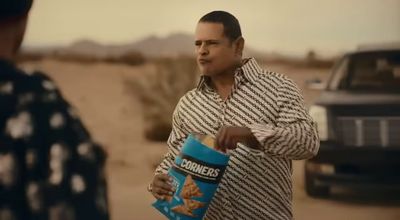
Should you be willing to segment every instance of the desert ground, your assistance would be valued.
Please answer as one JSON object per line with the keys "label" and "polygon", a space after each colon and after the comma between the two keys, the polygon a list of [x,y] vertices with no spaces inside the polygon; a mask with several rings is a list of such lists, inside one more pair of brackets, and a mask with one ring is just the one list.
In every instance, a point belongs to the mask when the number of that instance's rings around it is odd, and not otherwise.
{"label": "desert ground", "polygon": [[[150,205],[155,199],[145,190],[153,175],[153,165],[158,162],[167,149],[165,143],[150,142],[143,137],[143,128],[142,109],[138,101],[125,90],[124,81],[128,79],[134,80],[139,78],[153,69],[151,63],[138,66],[129,66],[117,64],[106,64],[100,63],[88,64],[70,63],[47,59],[42,61],[24,63],[23,67],[27,69],[39,69],[49,74],[56,82],[61,89],[63,94],[78,111],[85,124],[91,132],[95,140],[103,144],[108,153],[107,172],[108,176],[110,211],[113,220],[159,220],[166,219]],[[350,192],[338,189],[336,194],[330,199],[314,199],[307,196],[304,191],[303,178],[303,161],[295,161],[293,177],[294,185],[294,196],[293,207],[295,220],[333,220],[337,219],[368,220],[400,220],[400,198],[390,198],[392,194],[382,194],[378,192],[373,196],[364,192]],[[305,87],[305,80],[317,77],[326,80],[328,76],[329,69],[317,69],[276,65],[264,65],[268,69],[283,73],[295,80],[302,90],[308,106],[317,96],[319,91],[310,90]]]}

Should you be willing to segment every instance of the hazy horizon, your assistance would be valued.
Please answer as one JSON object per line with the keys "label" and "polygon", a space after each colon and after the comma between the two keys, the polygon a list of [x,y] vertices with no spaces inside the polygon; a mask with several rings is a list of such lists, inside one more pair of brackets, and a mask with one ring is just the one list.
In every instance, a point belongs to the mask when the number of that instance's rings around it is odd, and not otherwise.
{"label": "hazy horizon", "polygon": [[400,0],[360,0],[338,1],[324,1],[312,0],[279,2],[271,0],[257,0],[245,2],[238,0],[223,0],[216,2],[211,0],[195,1],[171,0],[167,3],[154,0],[150,0],[141,3],[130,0],[117,0],[113,1],[99,0],[76,1],[36,0],[30,15],[29,25],[23,46],[31,47],[67,45],[79,40],[88,39],[107,45],[131,43],[152,35],[162,37],[175,33],[193,34],[198,19],[203,15],[212,10],[226,10],[235,15],[241,23],[243,35],[248,46],[254,49],[265,52],[277,52],[296,55],[303,54],[312,49],[321,54],[335,54],[354,49],[359,44],[373,43],[400,42]]}

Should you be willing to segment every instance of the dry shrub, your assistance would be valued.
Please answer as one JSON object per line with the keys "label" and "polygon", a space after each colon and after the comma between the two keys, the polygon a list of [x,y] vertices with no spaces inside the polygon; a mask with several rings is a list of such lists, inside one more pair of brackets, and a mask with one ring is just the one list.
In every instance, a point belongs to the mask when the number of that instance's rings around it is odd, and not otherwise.
{"label": "dry shrub", "polygon": [[18,53],[16,59],[18,63],[29,62],[41,61],[42,60],[45,58],[45,55],[41,54],[42,53],[34,52],[22,51]]}
{"label": "dry shrub", "polygon": [[106,63],[115,64],[124,64],[132,66],[142,65],[146,62],[146,58],[139,52],[133,51],[129,51],[124,53],[120,55],[115,55],[109,54],[102,56],[94,54],[81,53],[65,51],[61,50],[55,50],[50,52],[44,52],[24,51],[20,52],[17,57],[17,61],[21,63],[23,62],[36,61],[40,61],[46,58],[55,59],[61,61],[68,62],[72,62],[82,64]]}
{"label": "dry shrub", "polygon": [[181,57],[179,58],[166,58],[154,60],[155,71],[149,72],[143,75],[139,78],[135,80],[125,80],[125,84],[127,91],[137,98],[140,102],[143,110],[143,114],[145,125],[144,134],[147,139],[154,141],[166,141],[171,130],[171,119],[174,108],[179,100],[185,93],[191,89],[193,89],[198,79],[197,68],[195,59],[186,57]]}
{"label": "dry shrub", "polygon": [[101,58],[92,55],[75,53],[66,53],[54,52],[53,56],[52,54],[52,58],[53,58],[60,61],[71,62],[83,64],[91,64],[96,63],[101,61]]}
{"label": "dry shrub", "polygon": [[134,51],[130,51],[118,56],[108,56],[102,59],[103,62],[112,63],[119,63],[133,66],[140,65],[144,64],[146,62],[146,58],[139,52]]}
{"label": "dry shrub", "polygon": [[144,56],[139,52],[134,51],[130,51],[125,53],[119,57],[119,61],[122,63],[130,65],[139,65],[144,64],[146,60]]}
{"label": "dry shrub", "polygon": [[272,65],[279,65],[298,68],[319,68],[323,69],[332,67],[335,61],[335,59],[311,59],[307,58],[303,59],[304,58],[299,58],[293,59],[295,58],[278,57],[280,58],[272,58],[263,60],[261,61],[265,64]]}
{"label": "dry shrub", "polygon": [[124,64],[133,66],[137,65],[141,65],[145,63],[146,61],[145,57],[140,53],[135,51],[131,51],[125,53],[121,55],[109,55],[102,57],[98,57],[100,56],[86,54],[72,53],[64,53],[66,54],[58,53],[53,54],[53,58],[64,61],[79,63],[84,64],[98,63],[102,62],[114,64]]}

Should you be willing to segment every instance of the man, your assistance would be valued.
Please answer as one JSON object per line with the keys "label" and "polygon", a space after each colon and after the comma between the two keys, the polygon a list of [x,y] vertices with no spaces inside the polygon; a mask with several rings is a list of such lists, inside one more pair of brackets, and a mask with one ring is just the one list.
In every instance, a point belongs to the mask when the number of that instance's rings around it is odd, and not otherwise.
{"label": "man", "polygon": [[32,4],[32,0],[1,0],[0,5],[0,220],[86,220],[90,219],[103,220],[109,219],[106,188],[104,175],[105,153],[100,147],[92,141],[89,134],[69,104],[63,98],[60,92],[52,81],[45,75],[38,72],[30,74],[19,69],[14,65],[16,53],[21,44],[25,32],[28,14]]}
{"label": "man", "polygon": [[305,109],[302,97],[294,83],[284,76],[277,73],[262,70],[254,59],[242,59],[242,53],[244,46],[244,41],[238,20],[232,15],[223,11],[214,11],[202,17],[197,25],[195,36],[197,60],[202,76],[198,86],[180,99],[173,114],[173,128],[168,141],[169,150],[164,159],[156,170],[156,174],[149,188],[154,196],[158,199],[164,199],[165,195],[170,194],[174,191],[167,173],[187,136],[191,133],[199,133],[215,135],[217,148],[222,151],[227,151],[231,156],[229,164],[204,219],[259,219],[292,219],[292,160],[305,159],[312,157],[317,153],[319,146],[315,125]]}

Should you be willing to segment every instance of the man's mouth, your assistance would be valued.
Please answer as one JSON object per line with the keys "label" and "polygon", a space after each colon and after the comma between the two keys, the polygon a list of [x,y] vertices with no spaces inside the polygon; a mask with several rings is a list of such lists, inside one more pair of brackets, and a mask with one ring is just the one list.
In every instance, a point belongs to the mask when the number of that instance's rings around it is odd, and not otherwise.
{"label": "man's mouth", "polygon": [[200,59],[198,60],[199,64],[203,65],[206,64],[210,63],[212,62],[208,59]]}

